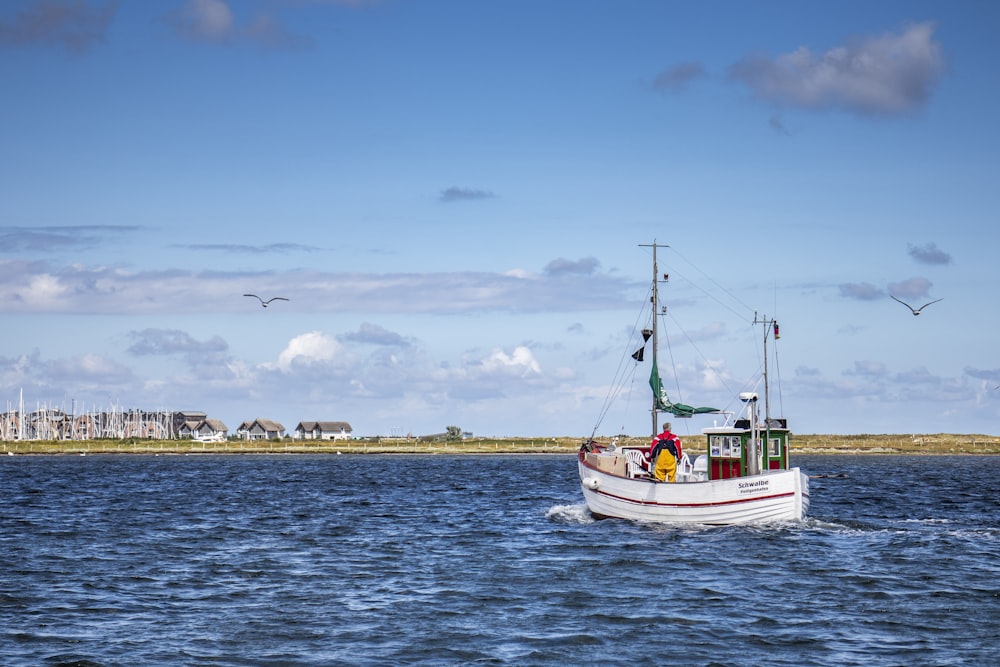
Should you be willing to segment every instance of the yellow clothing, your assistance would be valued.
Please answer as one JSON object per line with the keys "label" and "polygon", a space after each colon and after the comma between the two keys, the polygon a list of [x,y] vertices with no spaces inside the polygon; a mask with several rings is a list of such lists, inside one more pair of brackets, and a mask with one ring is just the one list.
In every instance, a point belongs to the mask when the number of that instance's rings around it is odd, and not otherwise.
{"label": "yellow clothing", "polygon": [[660,481],[666,481],[671,483],[675,482],[675,478],[677,466],[677,461],[671,452],[664,448],[660,452],[656,462],[655,461],[654,477]]}

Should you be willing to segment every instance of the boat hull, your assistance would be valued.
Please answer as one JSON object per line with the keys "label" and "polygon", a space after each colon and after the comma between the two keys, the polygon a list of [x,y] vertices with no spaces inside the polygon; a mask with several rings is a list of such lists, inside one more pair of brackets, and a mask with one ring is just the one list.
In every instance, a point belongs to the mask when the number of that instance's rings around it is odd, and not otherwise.
{"label": "boat hull", "polygon": [[658,483],[643,479],[633,479],[611,474],[589,465],[582,456],[578,463],[582,491],[589,510],[597,518],[620,518],[641,521],[691,523],[721,525],[800,520],[807,515],[809,503],[808,477],[797,468],[769,471],[759,475],[716,480],[679,483]]}

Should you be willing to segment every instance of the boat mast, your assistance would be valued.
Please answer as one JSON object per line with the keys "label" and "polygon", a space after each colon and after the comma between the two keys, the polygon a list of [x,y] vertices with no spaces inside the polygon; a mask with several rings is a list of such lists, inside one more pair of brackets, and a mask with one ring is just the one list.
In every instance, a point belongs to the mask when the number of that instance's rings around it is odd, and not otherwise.
{"label": "boat mast", "polygon": [[772,321],[769,321],[766,316],[759,317],[755,311],[754,324],[764,324],[763,347],[763,360],[764,370],[763,375],[764,383],[765,405],[765,425],[769,422],[770,418],[769,401],[769,375],[767,345],[767,338],[769,330],[772,325]]}
{"label": "boat mast", "polygon": [[[651,299],[652,309],[652,351],[653,367],[658,369],[657,359],[658,349],[658,326],[657,319],[659,305],[658,292],[658,276],[657,247],[670,247],[668,246],[658,246],[655,241],[651,244],[640,244],[640,247],[651,247],[653,252],[653,275]],[[651,416],[651,438],[655,438],[659,432],[658,421],[658,402],[659,396],[654,394],[652,399]]]}
{"label": "boat mast", "polygon": [[[770,412],[768,350],[767,340],[769,332],[774,325],[774,319],[770,320],[765,316],[758,317],[756,311],[753,324],[764,324],[763,345],[763,358],[764,400],[765,406],[764,427],[763,458],[768,458],[767,447],[770,440],[770,431],[771,423]],[[758,428],[754,419],[753,430],[754,434],[753,438],[754,443],[750,474],[760,474],[760,461],[757,455],[756,443]]]}

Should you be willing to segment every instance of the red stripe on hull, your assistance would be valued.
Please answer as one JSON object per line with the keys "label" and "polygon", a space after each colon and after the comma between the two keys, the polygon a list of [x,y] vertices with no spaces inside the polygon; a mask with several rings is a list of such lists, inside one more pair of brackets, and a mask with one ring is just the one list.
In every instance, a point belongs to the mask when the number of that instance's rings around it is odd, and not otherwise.
{"label": "red stripe on hull", "polygon": [[[652,501],[635,500],[631,498],[620,496],[602,491],[598,489],[593,491],[593,493],[620,501],[642,506],[686,508],[715,507],[730,505],[736,505],[761,501],[791,497],[795,496],[795,491],[791,492],[766,496],[762,496],[732,500],[703,503],[664,503]],[[803,494],[803,498],[809,498],[808,494]]]}

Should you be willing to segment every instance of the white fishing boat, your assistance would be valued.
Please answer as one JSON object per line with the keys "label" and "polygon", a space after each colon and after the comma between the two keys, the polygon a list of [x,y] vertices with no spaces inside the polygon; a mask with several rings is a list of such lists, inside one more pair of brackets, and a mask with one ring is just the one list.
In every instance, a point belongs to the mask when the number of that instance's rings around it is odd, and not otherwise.
{"label": "white fishing boat", "polygon": [[[669,401],[657,367],[659,317],[667,311],[659,305],[660,276],[656,253],[658,245],[651,246],[653,255],[653,278],[651,294],[652,326],[643,330],[643,346],[631,356],[640,363],[647,343],[651,340],[652,366],[649,383],[653,393],[651,442],[656,440],[661,416],[689,419],[698,415],[713,415],[714,425],[702,429],[704,439],[700,448],[688,442],[677,459],[674,482],[656,480],[650,444],[629,445],[624,437],[599,442],[592,436],[578,451],[578,466],[582,492],[591,514],[598,518],[619,518],[642,521],[691,523],[719,525],[801,520],[806,516],[809,504],[809,476],[789,464],[789,431],[786,419],[770,417],[767,350],[768,338],[778,339],[778,324],[774,321],[754,315],[754,324],[764,325],[763,402],[757,391],[739,392],[740,409],[727,412],[709,407],[695,407]],[[691,461],[691,451],[699,450]]]}

